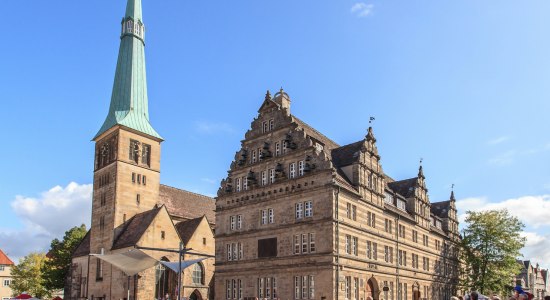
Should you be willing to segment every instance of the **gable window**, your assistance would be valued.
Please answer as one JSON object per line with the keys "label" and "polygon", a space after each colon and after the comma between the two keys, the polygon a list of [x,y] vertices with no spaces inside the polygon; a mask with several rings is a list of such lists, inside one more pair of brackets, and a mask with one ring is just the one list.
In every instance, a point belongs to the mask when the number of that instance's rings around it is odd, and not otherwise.
{"label": "gable window", "polygon": [[265,170],[261,172],[261,182],[262,186],[263,186],[267,185],[267,170],[266,172]]}
{"label": "gable window", "polygon": [[400,209],[404,211],[406,211],[406,202],[400,199],[397,200],[397,205],[398,209]]}
{"label": "gable window", "polygon": [[275,155],[278,156],[282,153],[281,152],[280,142],[276,142],[275,147]]}
{"label": "gable window", "polygon": [[296,176],[296,163],[294,162],[289,164],[289,170],[290,178],[295,178]]}
{"label": "gable window", "polygon": [[270,119],[272,120],[269,120],[269,129],[271,132],[274,128],[274,119]]}
{"label": "gable window", "polygon": [[305,167],[304,161],[299,161],[298,164],[298,176],[303,176],[304,174],[304,165]]}
{"label": "gable window", "polygon": [[266,121],[265,120],[262,124],[262,132],[264,133],[268,131],[268,122]]}

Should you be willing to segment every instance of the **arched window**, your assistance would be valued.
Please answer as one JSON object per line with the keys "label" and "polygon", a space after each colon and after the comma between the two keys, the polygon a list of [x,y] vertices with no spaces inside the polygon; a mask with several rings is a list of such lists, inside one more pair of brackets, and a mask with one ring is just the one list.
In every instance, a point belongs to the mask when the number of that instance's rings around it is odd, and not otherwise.
{"label": "arched window", "polygon": [[194,285],[195,284],[204,284],[204,279],[203,281],[204,273],[203,268],[201,264],[200,263],[196,263],[193,268],[192,277]]}

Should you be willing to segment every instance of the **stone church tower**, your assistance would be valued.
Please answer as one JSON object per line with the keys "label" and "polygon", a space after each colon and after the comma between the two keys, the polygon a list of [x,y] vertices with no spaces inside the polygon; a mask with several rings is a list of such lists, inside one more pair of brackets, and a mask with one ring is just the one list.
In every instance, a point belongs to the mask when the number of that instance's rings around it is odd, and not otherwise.
{"label": "stone church tower", "polygon": [[[97,300],[126,299],[130,290],[130,300],[139,299],[168,298],[175,299],[177,294],[177,274],[160,266],[143,271],[131,278],[115,267],[90,254],[115,254],[132,250],[139,246],[161,249],[178,249],[181,242],[199,254],[214,255],[214,200],[208,197],[160,184],[160,159],[162,138],[151,125],[149,119],[144,47],[145,29],[142,19],[141,0],[128,0],[126,11],[121,23],[121,40],[109,111],[103,124],[93,139],[95,148],[91,228],[73,254],[71,272],[65,292],[65,299],[88,299]],[[181,295],[190,299],[208,299],[213,297],[213,283],[214,259],[207,259],[191,267],[189,272],[183,274]],[[160,261],[178,261],[178,255],[170,252],[146,250],[148,255]],[[204,257],[200,255],[184,254],[182,260]]]}
{"label": "stone church tower", "polygon": [[116,232],[113,230],[135,215],[149,210],[155,206],[159,197],[160,161],[160,148],[162,139],[149,123],[144,48],[144,37],[145,29],[142,21],[141,0],[128,0],[125,17],[122,21],[121,41],[109,112],[101,128],[94,138],[95,144],[95,157],[91,236],[91,251],[99,254],[112,246]]}

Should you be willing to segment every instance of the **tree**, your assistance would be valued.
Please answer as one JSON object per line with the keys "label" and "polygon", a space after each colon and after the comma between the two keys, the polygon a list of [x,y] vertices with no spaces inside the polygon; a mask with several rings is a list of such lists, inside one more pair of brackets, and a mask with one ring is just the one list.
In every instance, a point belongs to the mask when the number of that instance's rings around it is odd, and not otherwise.
{"label": "tree", "polygon": [[10,286],[15,296],[21,293],[26,292],[31,295],[38,298],[50,297],[51,293],[45,288],[42,274],[42,269],[47,259],[45,253],[31,253],[20,260],[19,264],[18,264],[12,268],[11,273],[13,277],[13,281]]}
{"label": "tree", "polygon": [[521,255],[519,251],[525,245],[525,239],[520,234],[525,225],[519,219],[510,215],[507,210],[490,210],[492,211],[477,212],[467,211],[466,227],[463,231],[463,238],[461,244],[461,256],[464,269],[462,280],[462,285],[466,288],[471,288],[483,294],[491,292],[505,294],[512,289],[512,278],[520,272],[521,267],[516,260]]}
{"label": "tree", "polygon": [[76,226],[65,232],[62,242],[55,238],[51,243],[51,247],[47,255],[48,259],[44,264],[42,272],[44,284],[47,289],[51,291],[63,289],[65,284],[65,280],[70,271],[72,254],[87,233],[86,227],[83,223],[81,226]]}

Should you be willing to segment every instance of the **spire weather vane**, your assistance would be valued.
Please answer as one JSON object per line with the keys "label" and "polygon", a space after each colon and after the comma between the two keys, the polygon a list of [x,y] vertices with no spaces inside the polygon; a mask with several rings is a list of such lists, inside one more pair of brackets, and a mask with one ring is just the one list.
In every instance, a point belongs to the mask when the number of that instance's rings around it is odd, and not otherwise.
{"label": "spire weather vane", "polygon": [[370,116],[369,120],[369,124],[370,124],[374,123],[372,122],[375,121],[375,117],[371,116]]}

